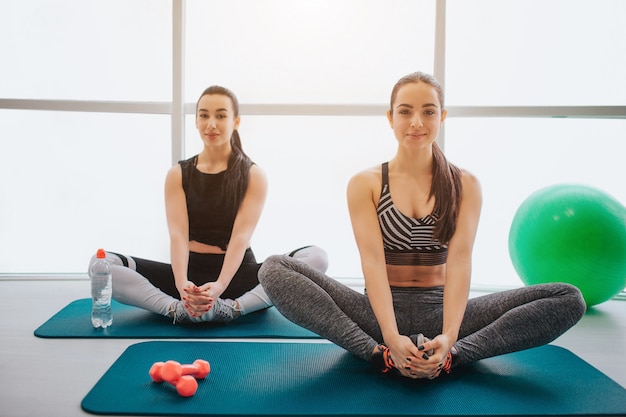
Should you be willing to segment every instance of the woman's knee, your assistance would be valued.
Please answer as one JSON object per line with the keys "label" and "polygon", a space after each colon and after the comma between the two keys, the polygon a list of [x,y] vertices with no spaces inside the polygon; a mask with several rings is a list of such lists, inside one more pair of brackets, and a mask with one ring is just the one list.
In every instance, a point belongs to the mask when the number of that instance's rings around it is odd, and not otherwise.
{"label": "woman's knee", "polygon": [[[105,252],[106,255],[105,258],[111,265],[125,266],[121,258],[117,255],[113,253],[109,252]],[[91,258],[89,262],[89,266],[88,269],[90,269],[97,259],[95,253]],[[129,258],[128,256],[127,259]]]}
{"label": "woman's knee", "polygon": [[285,267],[285,260],[290,258],[286,255],[272,255],[267,258],[262,264],[259,270],[258,275],[259,282],[265,287],[270,286],[276,279],[280,279],[283,274],[281,274],[281,270]]}
{"label": "woman's knee", "polygon": [[551,291],[552,297],[562,300],[563,310],[569,312],[568,316],[572,318],[576,322],[584,316],[587,307],[581,291],[574,285],[568,283],[554,282],[556,283],[536,284],[539,287],[547,288]]}
{"label": "woman's knee", "polygon": [[317,270],[321,272],[326,272],[328,268],[328,256],[326,251],[318,246],[312,245],[305,247],[301,248],[291,253],[290,256],[296,259],[309,265]]}
{"label": "woman's knee", "polygon": [[571,284],[565,283],[561,283],[562,290],[565,294],[568,297],[572,300],[571,303],[572,314],[576,316],[579,321],[584,315],[586,311],[587,307],[582,293],[579,288]]}

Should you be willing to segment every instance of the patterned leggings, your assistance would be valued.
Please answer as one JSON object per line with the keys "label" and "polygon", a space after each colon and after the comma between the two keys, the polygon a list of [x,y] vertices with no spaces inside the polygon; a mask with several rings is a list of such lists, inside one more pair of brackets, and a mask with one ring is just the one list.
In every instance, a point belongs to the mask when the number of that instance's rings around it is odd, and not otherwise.
{"label": "patterned leggings", "polygon": [[[494,293],[469,299],[457,342],[455,344],[458,354],[455,360],[456,365],[547,344],[557,338],[580,320],[585,312],[586,307],[580,291],[570,284],[552,283],[531,286]],[[259,280],[275,306],[285,317],[331,341],[363,359],[369,360],[376,345],[383,342],[382,333],[367,297],[303,263],[285,256],[278,255],[267,258],[259,272]],[[441,333],[443,317],[443,287],[419,288],[406,288],[392,287],[394,308],[400,334],[407,335],[421,333],[430,339]]]}

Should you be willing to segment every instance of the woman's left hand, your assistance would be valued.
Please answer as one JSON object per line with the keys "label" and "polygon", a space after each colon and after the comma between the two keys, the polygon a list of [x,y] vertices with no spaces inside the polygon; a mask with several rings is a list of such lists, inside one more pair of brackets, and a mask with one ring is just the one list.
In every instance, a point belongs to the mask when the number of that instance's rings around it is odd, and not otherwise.
{"label": "woman's left hand", "polygon": [[433,339],[423,343],[423,352],[427,352],[432,349],[433,353],[429,357],[428,361],[431,363],[437,363],[437,369],[428,376],[429,379],[433,379],[439,376],[443,367],[446,358],[448,353],[452,347],[454,342],[446,335],[440,334]]}
{"label": "woman's left hand", "polygon": [[[207,294],[214,300],[219,299],[227,287],[218,281],[214,282],[210,282],[203,285],[199,287],[202,291],[206,291]],[[213,300],[210,304],[212,305]]]}

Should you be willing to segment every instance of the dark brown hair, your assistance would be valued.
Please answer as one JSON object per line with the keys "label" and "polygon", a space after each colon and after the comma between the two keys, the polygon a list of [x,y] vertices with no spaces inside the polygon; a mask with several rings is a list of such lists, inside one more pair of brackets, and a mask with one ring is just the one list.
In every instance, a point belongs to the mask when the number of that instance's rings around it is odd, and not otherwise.
{"label": "dark brown hair", "polygon": [[[222,203],[226,213],[236,213],[243,199],[249,183],[250,168],[253,163],[249,157],[243,150],[239,134],[235,128],[230,139],[232,151],[228,161],[227,169],[224,178],[224,185],[220,191],[218,198]],[[239,106],[238,99],[232,91],[224,87],[215,85],[205,89],[198,99],[196,110],[196,118],[199,101],[206,95],[222,95],[227,97],[231,100],[235,119],[239,115]]]}
{"label": "dark brown hair", "polygon": [[[435,142],[432,147],[433,151],[432,183],[429,197],[435,197],[434,213],[438,220],[434,233],[434,237],[444,244],[448,243],[455,232],[462,192],[461,173],[459,168],[448,162],[439,145]],[[442,87],[432,75],[420,72],[415,72],[401,78],[394,86],[391,94],[390,107],[391,114],[393,114],[393,106],[400,88],[407,84],[423,82],[431,86],[436,90],[440,104],[440,109],[443,113],[444,105],[444,93]]]}

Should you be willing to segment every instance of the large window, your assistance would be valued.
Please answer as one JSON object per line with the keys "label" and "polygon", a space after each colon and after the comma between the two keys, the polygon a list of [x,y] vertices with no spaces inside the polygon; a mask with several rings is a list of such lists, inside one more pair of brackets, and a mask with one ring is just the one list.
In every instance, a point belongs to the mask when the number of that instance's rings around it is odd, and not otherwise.
{"label": "large window", "polygon": [[43,0],[26,0],[22,1],[7,1],[0,3],[1,69],[0,98],[24,99],[146,101],[171,101],[172,57],[171,0],[119,0],[97,1],[63,0],[51,2]]}
{"label": "large window", "polygon": [[449,105],[475,106],[479,105],[572,106],[613,105],[623,107],[626,103],[626,84],[622,80],[626,71],[626,31],[625,26],[626,4],[619,0],[603,0],[591,2],[580,0],[536,0],[514,1],[484,0],[447,0],[446,87]]}
{"label": "large window", "polygon": [[186,29],[186,96],[192,101],[208,84],[221,83],[237,92],[241,102],[271,104],[279,103],[356,104],[386,103],[390,86],[409,69],[420,68],[432,72],[434,53],[435,2],[431,0],[369,0],[365,2],[357,0],[276,0],[224,2],[197,0],[187,0]]}
{"label": "large window", "polygon": [[0,208],[0,253],[0,273],[70,273],[85,272],[89,257],[99,246],[125,253],[154,256],[167,260],[168,246],[163,200],[164,174],[169,167],[170,153],[169,120],[168,116],[10,110],[1,110],[0,115],[0,168],[2,204]]}
{"label": "large window", "polygon": [[508,249],[508,234],[516,210],[531,193],[546,186],[565,183],[582,184],[602,189],[622,202],[626,202],[626,189],[623,185],[623,157],[626,145],[623,141],[626,130],[626,119],[609,120],[554,118],[450,118],[447,123],[446,131],[447,137],[446,154],[451,160],[475,174],[481,181],[484,201],[479,230],[476,241],[473,274],[475,283],[506,286],[519,285],[520,281],[510,261]]}
{"label": "large window", "polygon": [[452,161],[476,174],[482,182],[484,197],[483,210],[475,249],[473,283],[494,286],[521,285],[509,258],[508,233],[516,209],[533,192],[542,187],[559,183],[580,183],[600,188],[626,204],[626,192],[620,180],[624,175],[621,161],[626,149],[626,85],[622,80],[626,65],[622,51],[626,50],[625,3],[612,0],[594,2],[558,0],[543,1],[539,0],[504,2],[493,0],[448,0],[446,18],[446,100],[450,110],[445,132],[445,151]]}
{"label": "large window", "polygon": [[503,2],[495,0],[366,0],[319,1],[299,0],[248,0],[224,2],[200,0],[66,1],[26,0],[0,3],[0,36],[3,82],[0,86],[0,166],[2,201],[0,208],[0,274],[84,273],[87,260],[97,247],[162,260],[170,259],[163,204],[163,181],[168,167],[176,160],[198,153],[200,145],[193,118],[195,102],[204,88],[215,83],[231,88],[240,98],[242,114],[241,134],[245,151],[268,173],[270,188],[267,205],[252,244],[259,258],[313,242],[329,250],[331,275],[340,278],[362,277],[347,212],[345,189],[350,175],[393,157],[396,142],[384,116],[391,88],[398,77],[417,70],[435,73],[445,85],[449,116],[441,140],[450,161],[477,174],[483,186],[484,208],[475,249],[474,286],[521,286],[510,262],[507,247],[508,230],[516,208],[533,190],[559,182],[578,182],[601,188],[626,204],[620,165],[626,150],[626,84],[621,81],[626,70],[625,3],[619,0],[582,1],[538,0]]}

